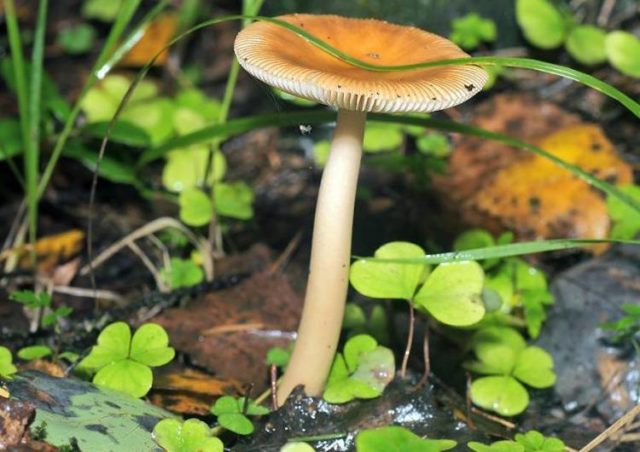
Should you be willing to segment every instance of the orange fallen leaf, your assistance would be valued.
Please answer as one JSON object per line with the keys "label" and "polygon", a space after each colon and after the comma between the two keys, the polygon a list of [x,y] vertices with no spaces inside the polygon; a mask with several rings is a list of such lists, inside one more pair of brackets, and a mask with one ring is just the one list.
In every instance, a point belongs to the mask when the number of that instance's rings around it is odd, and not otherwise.
{"label": "orange fallen leaf", "polygon": [[209,409],[216,399],[224,395],[232,395],[236,396],[242,394],[242,387],[236,380],[214,378],[205,373],[190,369],[180,372],[174,372],[161,375],[154,379],[153,391],[149,398],[155,404],[176,413],[195,415],[204,415],[209,413]]}
{"label": "orange fallen leaf", "polygon": [[[83,231],[74,229],[63,233],[49,236],[37,240],[33,248],[37,257],[38,267],[38,271],[42,274],[51,274],[56,266],[60,263],[65,261],[78,254],[82,250],[85,235]],[[25,245],[11,251],[18,254],[20,258],[19,264],[21,268],[31,268],[31,259],[30,254],[32,249],[30,245]]]}
{"label": "orange fallen leaf", "polygon": [[[155,19],[146,29],[142,37],[129,51],[119,63],[123,66],[131,66],[140,67],[146,65],[156,54],[164,49],[175,35],[177,28],[177,17],[173,14],[164,14]],[[154,62],[154,66],[162,66],[168,61],[168,51],[163,51]]]}
{"label": "orange fallen leaf", "polygon": [[[575,238],[604,238],[608,235],[609,219],[603,196],[582,180],[544,158],[536,155],[528,155],[501,169],[472,195],[469,202],[475,208],[508,229],[514,231],[519,237],[532,240],[546,238],[570,237]],[[613,146],[598,126],[589,124],[577,124],[552,134],[540,141],[539,146],[562,159],[612,183],[626,184],[632,181],[632,168],[618,156]]]}

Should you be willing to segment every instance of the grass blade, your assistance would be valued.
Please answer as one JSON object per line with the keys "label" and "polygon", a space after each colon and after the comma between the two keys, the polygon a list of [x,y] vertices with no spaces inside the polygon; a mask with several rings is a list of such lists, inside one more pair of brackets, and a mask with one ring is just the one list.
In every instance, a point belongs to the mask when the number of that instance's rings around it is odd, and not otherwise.
{"label": "grass blade", "polygon": [[511,257],[536,253],[570,249],[593,245],[606,243],[640,245],[640,240],[587,239],[559,239],[557,240],[550,240],[523,242],[462,251],[433,254],[418,258],[398,259],[383,259],[371,257],[360,257],[354,256],[354,259],[359,259],[371,262],[382,262],[408,264],[439,264],[458,261],[481,260]]}
{"label": "grass blade", "polygon": [[46,188],[65,145],[73,129],[77,117],[81,109],[80,105],[82,100],[87,93],[94,85],[98,79],[98,74],[105,76],[105,64],[109,61],[112,54],[126,27],[130,21],[142,0],[124,0],[117,17],[112,26],[109,34],[101,51],[79,96],[56,142],[51,155],[44,170],[38,186],[38,198],[41,197]]}
{"label": "grass blade", "polygon": [[[163,156],[171,150],[205,142],[215,138],[221,139],[261,127],[279,127],[296,126],[300,124],[314,124],[331,122],[335,120],[335,113],[330,111],[300,111],[261,115],[229,121],[225,124],[213,125],[182,136],[171,139],[157,147],[149,149],[142,154],[139,163],[141,165]],[[385,114],[370,114],[368,119],[372,121],[410,125],[414,125],[443,131],[452,132],[475,136],[495,141],[531,152],[551,161],[560,167],[571,172],[595,187],[627,204],[640,213],[640,203],[614,186],[594,176],[575,165],[569,163],[538,147],[509,136],[468,125],[457,123],[452,121],[408,116],[400,116]]]}
{"label": "grass blade", "polygon": [[38,203],[37,188],[38,182],[40,147],[40,125],[44,51],[46,23],[48,4],[48,0],[40,0],[39,5],[32,51],[29,97],[28,101],[29,133],[29,143],[25,147],[25,176],[27,203],[27,210],[29,222],[29,231],[30,243],[35,244],[37,232]]}

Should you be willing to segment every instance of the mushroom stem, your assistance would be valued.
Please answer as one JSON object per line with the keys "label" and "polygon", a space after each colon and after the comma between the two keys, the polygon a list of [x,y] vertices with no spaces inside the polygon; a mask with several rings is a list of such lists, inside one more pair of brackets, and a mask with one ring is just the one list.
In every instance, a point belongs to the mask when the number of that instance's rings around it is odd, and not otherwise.
{"label": "mushroom stem", "polygon": [[280,405],[297,385],[303,385],[307,394],[316,396],[321,394],[333,361],[340,335],[348,286],[351,249],[351,242],[355,196],[362,152],[362,144],[366,113],[340,109],[337,116],[337,122],[329,157],[324,169],[316,207],[309,273],[303,310],[294,349],[289,363],[278,389],[277,401]]}

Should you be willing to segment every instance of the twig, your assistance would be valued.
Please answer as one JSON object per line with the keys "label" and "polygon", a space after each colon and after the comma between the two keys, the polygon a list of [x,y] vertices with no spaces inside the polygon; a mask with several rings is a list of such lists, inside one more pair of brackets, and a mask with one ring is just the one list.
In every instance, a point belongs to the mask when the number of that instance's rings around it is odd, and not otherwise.
{"label": "twig", "polygon": [[255,322],[257,323],[235,324],[222,325],[210,328],[201,332],[202,336],[214,336],[222,334],[246,331],[251,331],[264,329],[264,323]]}
{"label": "twig", "polygon": [[[141,238],[157,232],[163,229],[167,229],[171,228],[176,229],[185,234],[188,240],[198,249],[202,252],[202,245],[196,236],[187,228],[181,223],[175,219],[170,217],[162,217],[148,223],[132,232],[110,246],[100,253],[80,270],[79,274],[85,276],[92,270],[99,266],[129,244]],[[207,265],[208,260],[204,258],[203,263],[204,269],[208,279],[213,277],[213,268]]]}
{"label": "twig", "polygon": [[166,294],[170,289],[163,281],[159,271],[146,255],[135,242],[131,242],[126,244],[131,250],[135,254],[139,257],[145,266],[147,268],[154,278],[159,291]]}
{"label": "twig", "polygon": [[619,430],[634,419],[640,412],[640,403],[633,408],[621,417],[605,430],[580,450],[580,452],[588,452],[593,450],[603,442],[611,437]]}
{"label": "twig", "polygon": [[596,21],[597,25],[601,27],[606,26],[614,7],[616,3],[616,0],[604,0]]}
{"label": "twig", "polygon": [[157,238],[154,234],[151,234],[146,238],[160,250],[162,257],[163,267],[170,267],[170,255],[167,247],[163,244],[161,240]]}
{"label": "twig", "polygon": [[270,386],[271,396],[272,410],[278,410],[277,392],[277,366],[273,363],[270,368]]}
{"label": "twig", "polygon": [[114,292],[106,290],[95,290],[91,289],[68,286],[53,286],[52,291],[55,293],[59,293],[68,295],[73,296],[87,298],[99,298],[105,300],[111,300],[119,302],[123,301],[123,298],[121,296]]}
{"label": "twig", "polygon": [[429,325],[428,320],[425,324],[425,328],[423,340],[423,349],[424,371],[422,377],[418,383],[417,387],[421,387],[427,383],[430,371],[430,358],[429,335]]}
{"label": "twig", "polygon": [[296,249],[299,244],[302,237],[302,232],[298,231],[287,245],[285,249],[281,254],[269,268],[268,273],[273,274],[282,270],[286,265],[290,259],[291,256]]}

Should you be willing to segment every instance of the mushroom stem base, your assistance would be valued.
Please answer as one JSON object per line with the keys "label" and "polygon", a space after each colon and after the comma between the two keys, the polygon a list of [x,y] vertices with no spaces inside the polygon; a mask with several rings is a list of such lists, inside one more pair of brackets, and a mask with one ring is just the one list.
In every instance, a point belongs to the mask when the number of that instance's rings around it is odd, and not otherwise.
{"label": "mushroom stem base", "polygon": [[316,396],[321,394],[333,361],[340,335],[348,286],[351,250],[351,242],[355,196],[362,152],[362,144],[366,113],[339,109],[335,132],[328,160],[324,169],[316,207],[312,244],[310,267],[302,316],[294,349],[289,364],[278,389],[278,403],[282,404],[291,391],[298,385],[303,385],[307,394]]}

